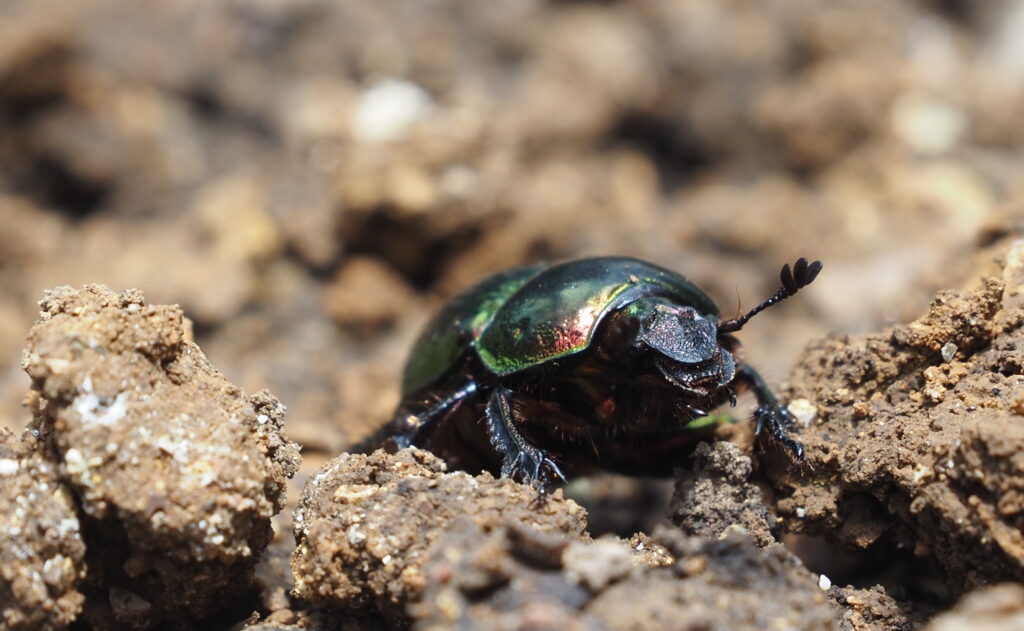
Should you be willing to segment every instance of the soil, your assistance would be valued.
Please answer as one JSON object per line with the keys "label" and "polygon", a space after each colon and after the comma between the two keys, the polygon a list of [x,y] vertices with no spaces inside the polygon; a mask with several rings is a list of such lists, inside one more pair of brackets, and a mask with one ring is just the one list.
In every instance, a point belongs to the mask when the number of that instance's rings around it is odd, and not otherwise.
{"label": "soil", "polygon": [[844,542],[899,558],[941,585],[928,585],[915,576],[902,579],[903,585],[922,592],[941,589],[953,594],[993,582],[1024,579],[1024,548],[1021,531],[1024,438],[1019,421],[1024,393],[1021,352],[1024,341],[1024,312],[1020,295],[1024,282],[1024,241],[1018,241],[1004,254],[1002,275],[985,278],[976,289],[966,292],[942,291],[922,318],[875,334],[835,337],[810,345],[791,376],[789,399],[814,412],[800,436],[808,449],[808,471],[794,477],[792,468],[770,475],[778,495],[777,508],[790,532],[826,532]]}
{"label": "soil", "polygon": [[[92,0],[16,0],[0,10],[0,461],[0,629],[187,628],[721,628],[947,629],[963,621],[1013,629],[1024,579],[1021,342],[1024,319],[1024,124],[1024,30],[1020,3],[773,0],[755,3],[708,0],[534,1],[476,4],[448,0],[233,2]],[[810,289],[756,317],[740,334],[744,359],[764,374],[797,418],[808,461],[799,467],[744,423],[728,424],[669,481],[600,476],[578,479],[540,503],[531,487],[452,471],[426,453],[347,455],[346,450],[390,419],[406,351],[432,312],[468,283],[516,264],[605,254],[636,256],[685,273],[732,315],[772,294],[780,264],[805,255],[826,265]],[[754,405],[748,396],[730,414],[742,422]],[[367,540],[347,539],[357,516]]]}
{"label": "soil", "polygon": [[[41,319],[31,330],[22,365],[33,380],[28,402],[36,417],[24,435],[30,447],[20,460],[9,459],[15,482],[36,472],[51,475],[40,478],[37,494],[64,500],[67,516],[56,519],[49,508],[28,525],[16,523],[11,527],[48,534],[33,553],[45,559],[43,576],[64,565],[51,584],[59,590],[54,599],[63,624],[75,618],[69,600],[93,628],[148,628],[162,622],[181,624],[208,617],[248,592],[255,564],[272,535],[270,517],[283,508],[286,479],[297,473],[299,448],[282,435],[284,407],[265,390],[250,397],[219,374],[191,340],[191,328],[178,306],[148,306],[138,290],[116,293],[93,284],[78,291],[65,286],[49,292],[41,303]],[[32,590],[15,598],[21,608],[49,603]],[[32,499],[32,489],[12,488],[23,493],[13,500]],[[18,579],[11,584],[23,591]]]}
{"label": "soil", "polygon": [[73,621],[82,608],[84,597],[78,586],[85,573],[84,560],[86,550],[72,497],[58,480],[54,466],[26,450],[12,433],[3,429],[0,434],[0,505],[3,509],[0,524],[0,602],[4,603],[0,623],[5,629],[18,630],[65,627]]}

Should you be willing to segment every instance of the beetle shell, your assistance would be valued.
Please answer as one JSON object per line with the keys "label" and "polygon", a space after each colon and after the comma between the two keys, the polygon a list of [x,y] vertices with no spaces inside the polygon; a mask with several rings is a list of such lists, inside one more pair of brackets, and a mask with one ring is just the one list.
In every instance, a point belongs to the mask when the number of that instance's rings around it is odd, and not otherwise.
{"label": "beetle shell", "polygon": [[679,274],[641,260],[625,257],[601,257],[573,261],[549,267],[543,264],[516,268],[491,276],[449,301],[424,330],[412,350],[403,375],[402,391],[403,397],[419,390],[440,379],[468,348],[473,347],[486,367],[497,376],[505,376],[586,350],[604,315],[641,298],[663,297],[676,303],[692,306],[707,317],[718,317],[718,308],[706,294]]}
{"label": "beetle shell", "polygon": [[510,269],[487,278],[451,299],[427,325],[414,345],[404,370],[402,381],[402,397],[412,393],[438,380],[475,341],[497,311],[529,280],[547,267],[544,263]]}
{"label": "beetle shell", "polygon": [[637,259],[622,257],[603,257],[574,261],[554,266],[531,278],[497,310],[476,341],[476,349],[485,366],[498,376],[507,376],[584,350],[589,346],[597,328],[607,314],[641,298],[662,297],[678,305],[692,306],[705,316],[717,317],[718,309],[710,297],[679,274]]}

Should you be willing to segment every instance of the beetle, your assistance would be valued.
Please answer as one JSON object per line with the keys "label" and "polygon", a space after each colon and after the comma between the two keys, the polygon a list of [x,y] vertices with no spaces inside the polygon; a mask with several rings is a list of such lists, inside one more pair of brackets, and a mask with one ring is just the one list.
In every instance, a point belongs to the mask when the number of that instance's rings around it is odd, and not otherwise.
{"label": "beetle", "polygon": [[720,311],[709,295],[676,272],[630,257],[602,257],[513,268],[489,277],[449,301],[423,331],[412,350],[403,373],[401,402],[391,422],[382,429],[383,445],[392,451],[413,445],[427,449],[445,459],[450,467],[475,472],[486,470],[534,485],[544,493],[556,479],[597,469],[640,475],[668,476],[700,441],[709,438],[718,423],[706,412],[727,402],[735,406],[737,390],[750,389],[756,397],[755,434],[767,433],[802,462],[804,447],[789,434],[793,421],[756,370],[736,359],[739,342],[734,336],[757,313],[795,294],[816,278],[823,264],[802,259],[781,268],[781,289],[741,317],[719,321]]}

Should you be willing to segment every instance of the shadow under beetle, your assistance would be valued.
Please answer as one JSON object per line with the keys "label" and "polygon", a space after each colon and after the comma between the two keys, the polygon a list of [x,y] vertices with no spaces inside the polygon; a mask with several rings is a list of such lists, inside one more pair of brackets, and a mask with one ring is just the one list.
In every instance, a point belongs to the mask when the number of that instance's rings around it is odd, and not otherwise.
{"label": "shadow under beetle", "polygon": [[547,489],[554,479],[598,469],[641,475],[670,475],[697,443],[710,437],[717,423],[706,413],[726,401],[735,406],[735,391],[748,387],[756,395],[755,434],[767,433],[803,461],[803,446],[788,434],[793,421],[755,370],[733,358],[740,344],[733,335],[760,311],[789,297],[814,280],[823,264],[802,259],[781,269],[782,287],[770,298],[740,317],[719,322],[719,308],[700,288],[672,271],[633,258],[604,257],[514,268],[488,278],[451,300],[424,330],[413,349],[403,375],[402,400],[393,420],[383,430],[384,446],[392,451],[412,445],[431,450],[454,468],[475,472],[487,470]]}

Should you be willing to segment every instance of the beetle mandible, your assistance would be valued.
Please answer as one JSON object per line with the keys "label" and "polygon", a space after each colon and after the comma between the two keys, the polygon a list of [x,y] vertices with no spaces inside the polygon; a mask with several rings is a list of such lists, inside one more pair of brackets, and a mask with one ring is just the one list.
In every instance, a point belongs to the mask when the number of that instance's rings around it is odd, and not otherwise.
{"label": "beetle mandible", "polygon": [[793,421],[757,372],[734,357],[740,343],[734,336],[755,314],[791,296],[816,278],[823,264],[802,259],[781,269],[781,289],[743,316],[719,322],[719,309],[706,293],[677,273],[631,257],[603,257],[514,268],[487,278],[448,302],[421,334],[405,367],[399,409],[375,442],[393,450],[413,445],[435,452],[452,467],[473,472],[488,470],[546,489],[556,479],[598,468],[637,475],[670,475],[699,441],[708,439],[716,427],[706,413],[726,402],[734,405],[737,390],[750,389],[756,397],[755,434],[765,432],[803,461],[803,446],[788,434]]}

